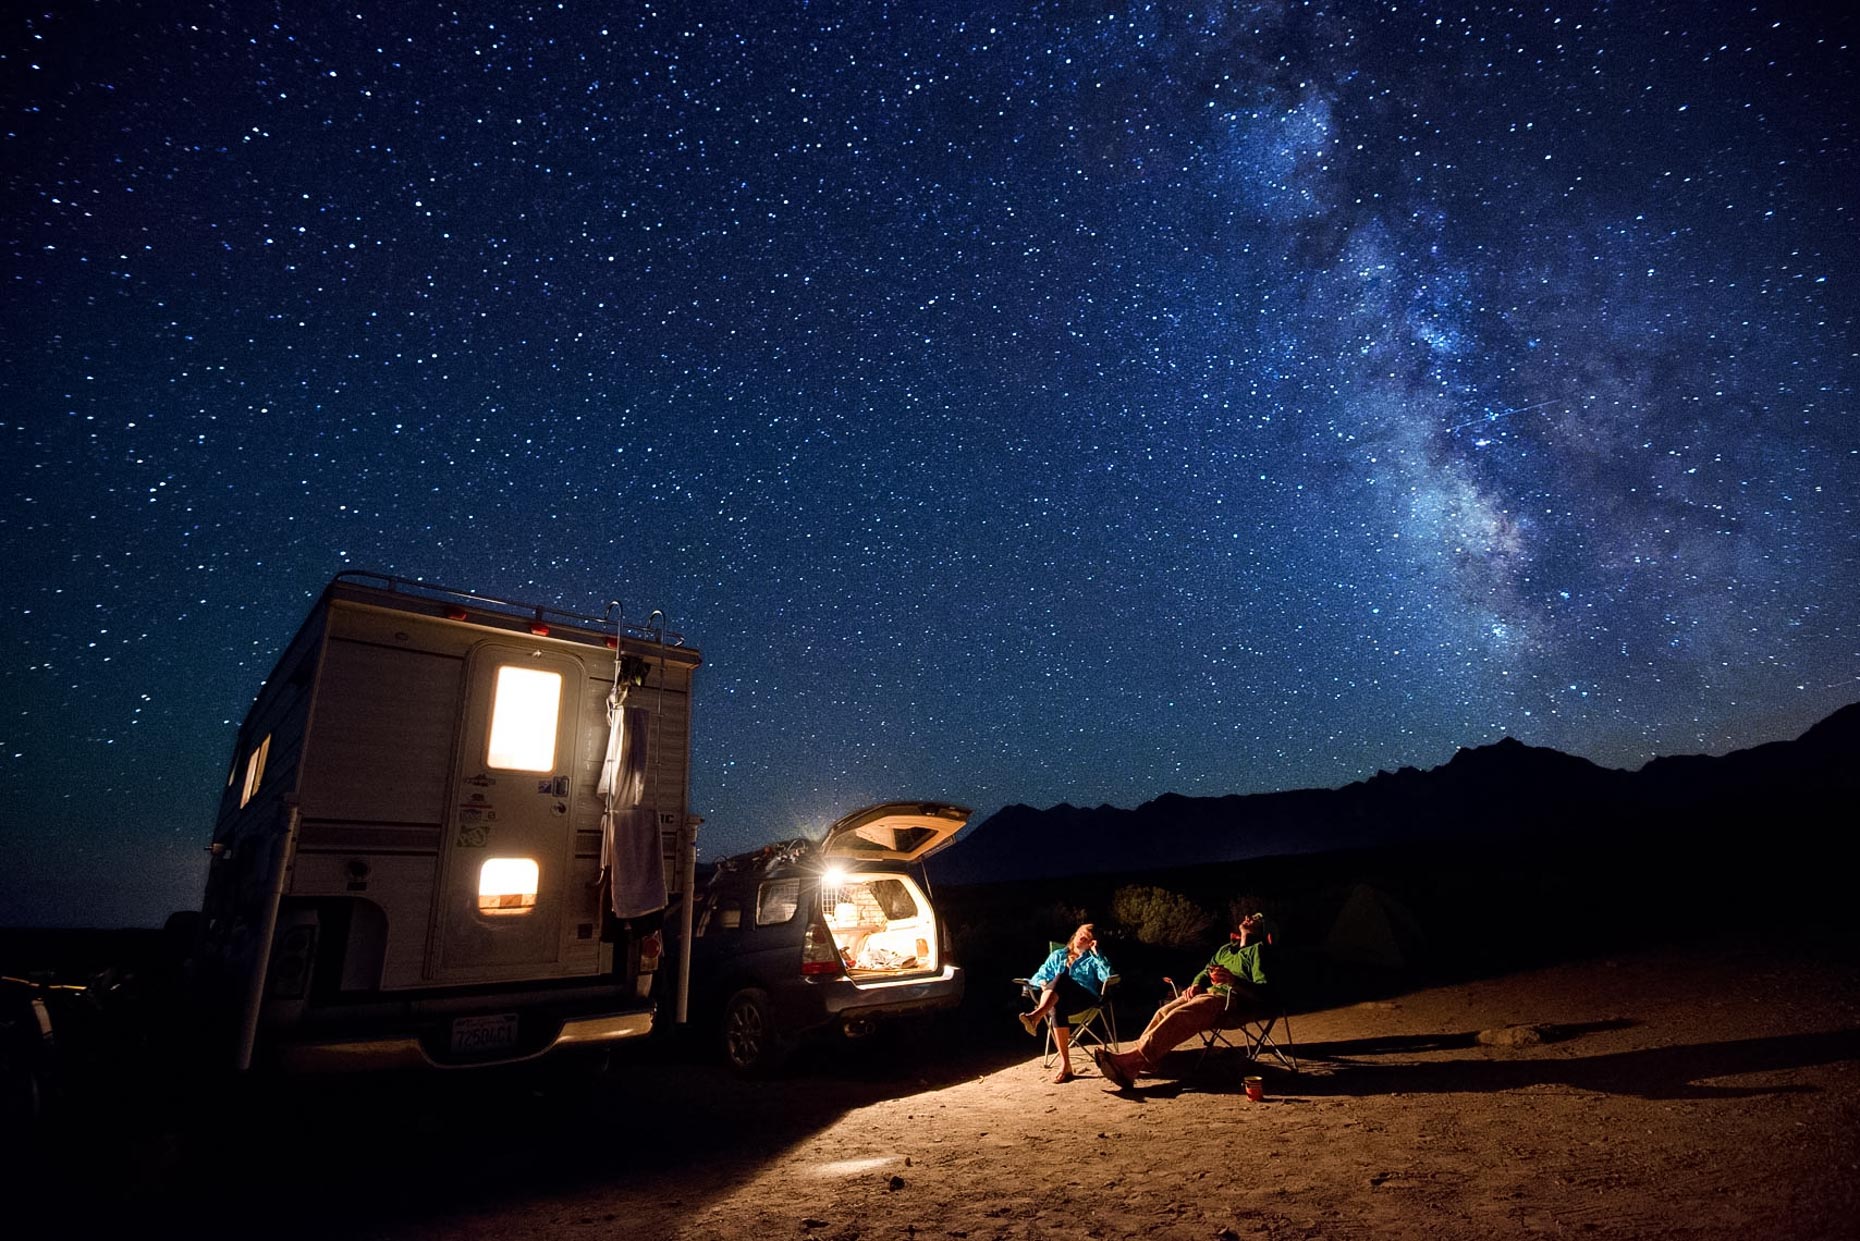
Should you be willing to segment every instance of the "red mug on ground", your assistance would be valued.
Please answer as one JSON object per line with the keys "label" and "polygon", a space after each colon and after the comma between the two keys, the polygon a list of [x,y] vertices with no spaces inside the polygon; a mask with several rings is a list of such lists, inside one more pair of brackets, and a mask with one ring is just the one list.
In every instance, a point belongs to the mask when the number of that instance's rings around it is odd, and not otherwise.
{"label": "red mug on ground", "polygon": [[1261,1101],[1264,1095],[1263,1078],[1256,1076],[1247,1076],[1243,1081],[1246,1096],[1252,1101]]}

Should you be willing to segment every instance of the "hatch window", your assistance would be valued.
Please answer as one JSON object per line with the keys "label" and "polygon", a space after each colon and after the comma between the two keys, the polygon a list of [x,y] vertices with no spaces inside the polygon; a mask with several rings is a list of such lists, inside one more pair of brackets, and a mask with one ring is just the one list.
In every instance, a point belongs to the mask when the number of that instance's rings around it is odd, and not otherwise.
{"label": "hatch window", "polygon": [[484,862],[480,874],[478,906],[481,913],[493,915],[527,914],[535,906],[539,882],[539,865],[535,860],[527,858],[490,858]]}
{"label": "hatch window", "polygon": [[558,673],[507,665],[497,670],[486,765],[498,769],[537,772],[553,771],[563,677]]}

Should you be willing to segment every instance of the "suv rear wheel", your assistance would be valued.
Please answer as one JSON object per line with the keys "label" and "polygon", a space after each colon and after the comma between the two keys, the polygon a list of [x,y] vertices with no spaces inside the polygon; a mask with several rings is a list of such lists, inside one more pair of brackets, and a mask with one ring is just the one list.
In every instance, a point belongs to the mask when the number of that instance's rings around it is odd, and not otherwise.
{"label": "suv rear wheel", "polygon": [[746,1074],[766,1072],[778,1061],[778,1044],[766,993],[759,988],[745,988],[732,995],[725,1005],[721,1025],[722,1047],[725,1059],[733,1069]]}

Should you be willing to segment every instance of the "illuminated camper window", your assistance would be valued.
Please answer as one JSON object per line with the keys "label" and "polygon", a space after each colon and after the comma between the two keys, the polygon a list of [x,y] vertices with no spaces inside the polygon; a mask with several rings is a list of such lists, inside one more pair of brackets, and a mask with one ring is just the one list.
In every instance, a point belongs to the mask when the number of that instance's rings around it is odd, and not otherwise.
{"label": "illuminated camper window", "polygon": [[539,865],[535,860],[524,858],[490,858],[485,861],[480,872],[478,905],[481,912],[496,915],[522,914],[535,907],[539,877]]}
{"label": "illuminated camper window", "polygon": [[258,746],[253,749],[248,758],[239,806],[243,808],[249,803],[261,784],[268,754],[269,743],[271,738],[269,733]]}
{"label": "illuminated camper window", "polygon": [[553,771],[562,681],[562,674],[512,666],[498,668],[489,737],[487,764],[495,769],[542,772]]}

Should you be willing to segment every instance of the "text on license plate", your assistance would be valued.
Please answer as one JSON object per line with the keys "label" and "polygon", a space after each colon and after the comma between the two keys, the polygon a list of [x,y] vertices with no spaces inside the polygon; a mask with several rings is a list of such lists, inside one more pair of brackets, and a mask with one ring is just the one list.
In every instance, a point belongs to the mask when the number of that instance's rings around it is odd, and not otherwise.
{"label": "text on license plate", "polygon": [[490,1052],[513,1049],[517,1046],[518,1028],[518,1015],[514,1013],[461,1017],[454,1019],[451,1032],[451,1050],[456,1053]]}

